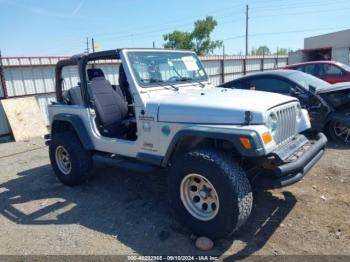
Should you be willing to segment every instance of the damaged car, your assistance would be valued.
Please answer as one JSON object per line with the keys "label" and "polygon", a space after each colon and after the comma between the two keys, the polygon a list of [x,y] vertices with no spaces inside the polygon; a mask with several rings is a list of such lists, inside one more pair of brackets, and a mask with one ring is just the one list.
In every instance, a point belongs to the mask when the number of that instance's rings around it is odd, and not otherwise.
{"label": "damaged car", "polygon": [[299,71],[289,70],[273,70],[271,71],[261,72],[245,76],[223,84],[220,87],[252,90],[278,93],[291,96],[298,98],[301,103],[303,108],[307,109],[309,113],[312,126],[312,130],[317,132],[324,131],[333,141],[350,145],[350,82],[334,84],[333,85],[313,76]]}

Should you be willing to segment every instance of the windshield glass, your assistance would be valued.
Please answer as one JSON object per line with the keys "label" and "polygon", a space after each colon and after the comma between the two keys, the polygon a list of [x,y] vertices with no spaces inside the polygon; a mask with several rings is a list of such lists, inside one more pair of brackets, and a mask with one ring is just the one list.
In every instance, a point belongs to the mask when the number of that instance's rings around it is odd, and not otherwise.
{"label": "windshield glass", "polygon": [[175,84],[186,81],[207,81],[208,77],[201,63],[196,55],[190,53],[180,52],[159,51],[151,52],[138,52],[128,52],[128,58],[133,72],[137,80],[142,87],[151,87],[158,86],[162,84]]}
{"label": "windshield glass", "polygon": [[325,89],[330,87],[332,86],[328,83],[324,81],[309,74],[308,74],[301,72],[295,71],[297,72],[292,73],[289,75],[288,76],[290,79],[296,82],[308,90],[310,85],[316,88],[316,90],[320,90]]}
{"label": "windshield glass", "polygon": [[344,68],[349,71],[350,71],[350,66],[339,62],[337,62],[338,65]]}

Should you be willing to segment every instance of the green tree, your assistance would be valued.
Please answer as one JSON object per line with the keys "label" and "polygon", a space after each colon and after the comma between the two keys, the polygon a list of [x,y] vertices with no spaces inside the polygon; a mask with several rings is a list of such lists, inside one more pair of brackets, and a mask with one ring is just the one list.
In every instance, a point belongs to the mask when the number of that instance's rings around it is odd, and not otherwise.
{"label": "green tree", "polygon": [[250,53],[250,55],[256,55],[256,49],[253,47]]}
{"label": "green tree", "polygon": [[278,51],[278,55],[288,55],[288,53],[292,50],[285,48],[279,48]]}
{"label": "green tree", "polygon": [[[251,55],[260,55],[258,56],[265,55],[271,55],[272,53],[268,47],[264,45],[265,46],[261,46],[257,49],[253,47],[251,51]],[[284,55],[288,55],[288,54],[291,50],[292,49],[284,48],[278,48],[277,52],[276,52],[272,54]]]}
{"label": "green tree", "polygon": [[218,24],[216,20],[214,20],[212,16],[208,16],[203,20],[199,20],[195,22],[195,27],[192,33],[191,34],[195,52],[200,55],[204,55],[209,53],[213,53],[213,52],[216,48],[220,48],[222,46],[223,42],[219,40],[215,41],[211,41],[210,35]]}
{"label": "green tree", "polygon": [[187,49],[193,49],[193,47],[192,38],[190,33],[178,31],[174,31],[174,32],[164,35],[163,37],[166,42],[164,45],[165,48]]}
{"label": "green tree", "polygon": [[209,53],[213,53],[214,50],[221,47],[223,43],[222,41],[212,41],[210,36],[213,31],[217,25],[217,21],[213,19],[212,15],[205,18],[205,19],[196,21],[194,29],[191,33],[187,32],[176,31],[163,35],[164,40],[165,42],[163,46],[166,48],[172,48],[189,49],[194,50],[197,54],[201,55],[205,55]]}
{"label": "green tree", "polygon": [[258,56],[265,55],[270,55],[271,53],[270,49],[266,46],[260,46],[260,47],[256,49],[255,54],[256,55],[260,55]]}

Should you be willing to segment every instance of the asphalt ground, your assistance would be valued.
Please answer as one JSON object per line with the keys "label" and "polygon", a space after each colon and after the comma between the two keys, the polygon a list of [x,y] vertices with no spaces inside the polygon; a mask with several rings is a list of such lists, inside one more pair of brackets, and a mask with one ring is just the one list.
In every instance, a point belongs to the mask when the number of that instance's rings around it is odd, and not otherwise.
{"label": "asphalt ground", "polygon": [[125,170],[95,165],[93,179],[86,184],[72,188],[63,185],[57,180],[49,163],[47,148],[41,139],[24,142],[0,144],[0,255],[211,255],[216,257],[247,258],[265,255],[350,255],[350,149],[329,144],[324,157],[301,182],[281,189],[265,190],[259,187],[261,179],[254,180],[254,206],[253,211],[247,223],[230,238],[216,240],[213,250],[205,252],[197,250],[194,244],[194,236],[174,218],[172,208],[167,201],[166,173],[139,174]]}

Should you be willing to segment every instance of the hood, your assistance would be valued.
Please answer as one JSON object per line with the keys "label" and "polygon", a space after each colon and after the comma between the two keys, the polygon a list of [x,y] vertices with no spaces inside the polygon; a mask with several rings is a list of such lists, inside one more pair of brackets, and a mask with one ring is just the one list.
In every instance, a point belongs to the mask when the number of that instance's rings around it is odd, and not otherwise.
{"label": "hood", "polygon": [[245,112],[250,111],[253,117],[252,124],[259,124],[264,123],[265,112],[270,109],[276,106],[297,100],[294,98],[273,93],[247,90],[216,88],[189,90],[185,89],[162,96],[156,96],[148,101],[147,105],[151,107],[158,105],[158,121],[182,123],[213,124],[243,124],[245,121]]}
{"label": "hood", "polygon": [[333,109],[341,109],[339,110],[345,109],[349,109],[350,107],[350,82],[342,82],[344,83],[339,83],[332,85],[330,85],[330,88],[324,89],[317,92]]}
{"label": "hood", "polygon": [[319,94],[322,94],[334,92],[348,90],[350,90],[350,82],[340,82],[342,83],[338,83],[331,85],[329,85],[329,88],[325,88],[315,91]]}

